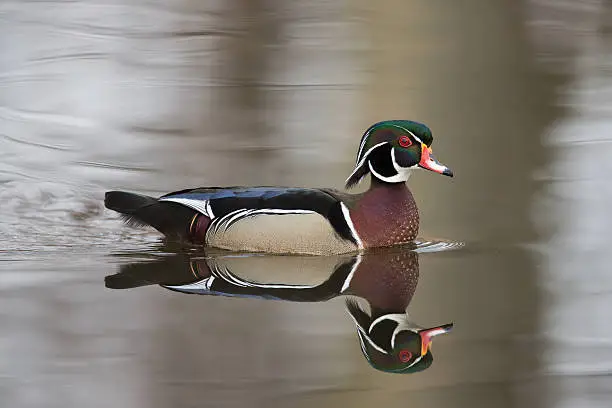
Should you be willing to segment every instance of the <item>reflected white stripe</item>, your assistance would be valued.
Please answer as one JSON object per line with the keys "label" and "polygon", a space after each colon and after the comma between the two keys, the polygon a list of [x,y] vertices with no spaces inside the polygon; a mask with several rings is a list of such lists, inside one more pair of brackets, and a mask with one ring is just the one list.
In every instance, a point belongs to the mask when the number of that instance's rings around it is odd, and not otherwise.
{"label": "reflected white stripe", "polygon": [[[362,255],[358,254],[349,274],[345,280],[341,289],[340,293],[343,293],[350,285],[350,283],[356,271],[362,260]],[[359,243],[361,244],[360,240]],[[359,247],[362,248],[362,246]]]}
{"label": "reflected white stripe", "polygon": [[379,317],[373,321],[368,329],[369,333],[373,330],[374,326],[382,321],[387,320],[395,321],[398,325],[398,326],[404,324],[406,321],[406,314],[402,314],[399,313],[395,314],[389,314],[383,315]]}
{"label": "reflected white stripe", "polygon": [[301,285],[279,284],[257,283],[246,280],[232,273],[227,266],[215,263],[211,265],[212,267],[212,271],[218,278],[236,286],[245,287],[267,289],[311,289],[319,285]]}
{"label": "reflected white stripe", "polygon": [[369,336],[366,331],[359,323],[353,314],[352,314],[349,309],[348,313],[351,318],[356,326],[359,332],[368,342],[371,346],[380,352],[384,354],[389,354],[389,353],[376,344]]}
{"label": "reflected white stripe", "polygon": [[182,290],[209,290],[215,278],[211,276],[203,279],[199,281],[187,284],[181,285],[162,285],[163,287],[171,289]]}
{"label": "reflected white stripe", "polygon": [[369,336],[364,330],[357,322],[355,318],[351,315],[354,321],[357,326],[358,330],[360,333],[374,349],[384,354],[389,354],[388,352],[376,344]]}

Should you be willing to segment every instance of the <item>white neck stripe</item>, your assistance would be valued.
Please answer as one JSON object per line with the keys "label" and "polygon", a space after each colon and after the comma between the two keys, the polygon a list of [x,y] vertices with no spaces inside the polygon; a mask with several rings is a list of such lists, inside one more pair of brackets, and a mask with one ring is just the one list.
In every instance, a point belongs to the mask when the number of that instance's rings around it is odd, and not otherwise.
{"label": "white neck stripe", "polygon": [[407,178],[403,178],[401,174],[397,174],[391,177],[386,177],[381,175],[375,171],[372,165],[371,161],[368,161],[369,168],[372,174],[377,178],[383,181],[390,183],[404,182],[408,179]]}
{"label": "white neck stripe", "polygon": [[341,202],[341,207],[342,213],[345,219],[346,224],[348,225],[352,236],[355,240],[359,249],[363,249],[364,247],[363,243],[358,234],[350,216],[350,212],[349,210],[343,202]]}

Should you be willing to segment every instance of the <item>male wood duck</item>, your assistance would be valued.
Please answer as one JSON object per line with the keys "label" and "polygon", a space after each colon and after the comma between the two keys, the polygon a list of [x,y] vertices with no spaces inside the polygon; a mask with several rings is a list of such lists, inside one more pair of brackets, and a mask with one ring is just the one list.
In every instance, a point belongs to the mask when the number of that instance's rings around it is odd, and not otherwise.
{"label": "male wood duck", "polygon": [[419,217],[415,200],[405,183],[414,169],[421,168],[452,177],[452,170],[435,160],[432,154],[432,132],[425,124],[407,120],[390,120],[377,123],[366,130],[360,142],[354,169],[346,181],[346,189],[355,186],[369,173],[371,177],[371,186],[365,193],[349,194],[331,189],[271,187],[207,187],[183,190],[167,194],[157,198],[120,191],[106,192],[105,206],[120,213],[129,224],[152,226],[170,238],[206,246],[236,251],[326,255],[352,252],[368,248],[389,246],[411,242],[416,238],[419,226]]}
{"label": "male wood duck", "polygon": [[[424,328],[411,321],[406,313],[406,309],[411,301],[417,286],[419,275],[418,254],[412,251],[385,249],[358,254],[329,257],[240,257],[219,256],[195,257],[188,254],[165,257],[156,262],[136,263],[122,266],[120,273],[105,277],[106,286],[115,290],[157,284],[173,291],[190,294],[248,297],[299,302],[322,302],[338,296],[356,296],[366,300],[370,306],[370,313],[366,312],[353,297],[346,299],[347,309],[355,324],[362,352],[371,366],[379,370],[394,373],[414,373],[427,369],[433,362],[431,347],[433,337],[451,330],[453,323],[428,328]],[[318,282],[306,284],[305,275],[323,277]],[[288,283],[288,277],[301,276],[303,281]]]}

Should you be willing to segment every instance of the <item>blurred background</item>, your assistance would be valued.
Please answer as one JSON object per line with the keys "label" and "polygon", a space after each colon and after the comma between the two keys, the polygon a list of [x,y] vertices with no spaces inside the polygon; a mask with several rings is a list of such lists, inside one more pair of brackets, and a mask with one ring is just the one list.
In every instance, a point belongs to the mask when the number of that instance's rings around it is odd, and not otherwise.
{"label": "blurred background", "polygon": [[[256,0],[128,0],[41,1],[3,0],[0,4],[0,407],[156,407],[311,406],[512,407],[609,407],[612,391],[612,280],[610,272],[612,137],[612,4],[604,0],[445,1],[437,0],[316,0],[306,1]],[[385,374],[371,369],[361,355],[354,330],[340,299],[314,305],[180,295],[152,287],[126,291],[105,290],[103,280],[123,263],[166,252],[156,233],[127,227],[101,204],[105,189],[121,189],[157,194],[188,187],[215,185],[291,185],[340,187],[351,170],[361,133],[373,122],[394,117],[424,122],[433,129],[435,155],[456,172],[453,180],[422,172],[409,180],[421,212],[421,237],[466,242],[462,250],[420,255],[420,282],[409,311],[421,325],[455,322],[454,332],[435,341],[435,364],[425,372],[407,376]]]}

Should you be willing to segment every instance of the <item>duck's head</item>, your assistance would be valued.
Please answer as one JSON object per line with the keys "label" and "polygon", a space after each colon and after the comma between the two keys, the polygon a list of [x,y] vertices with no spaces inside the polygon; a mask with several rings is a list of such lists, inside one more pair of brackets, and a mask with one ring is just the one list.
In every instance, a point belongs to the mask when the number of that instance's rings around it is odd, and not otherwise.
{"label": "duck's head", "polygon": [[422,371],[430,367],[433,361],[433,356],[431,352],[432,337],[449,332],[453,328],[453,323],[427,328],[420,327],[410,321],[406,313],[393,313],[383,314],[374,320],[354,299],[348,299],[346,303],[348,311],[357,326],[357,331],[362,351],[371,366],[379,370],[391,373],[408,374]]}
{"label": "duck's head", "polygon": [[346,181],[346,187],[349,188],[355,185],[369,173],[377,180],[388,183],[402,183],[408,180],[411,170],[421,168],[452,177],[453,173],[450,169],[436,160],[433,156],[431,147],[433,140],[432,131],[425,125],[418,122],[406,120],[389,120],[374,124],[366,130],[361,140],[357,155],[355,168]]}
{"label": "duck's head", "polygon": [[397,367],[397,371],[403,373],[412,373],[424,370],[430,367],[433,361],[433,356],[431,350],[432,338],[440,334],[448,333],[453,328],[453,323],[443,325],[424,329],[410,329],[400,330],[395,337],[393,352],[396,361],[393,367]]}

